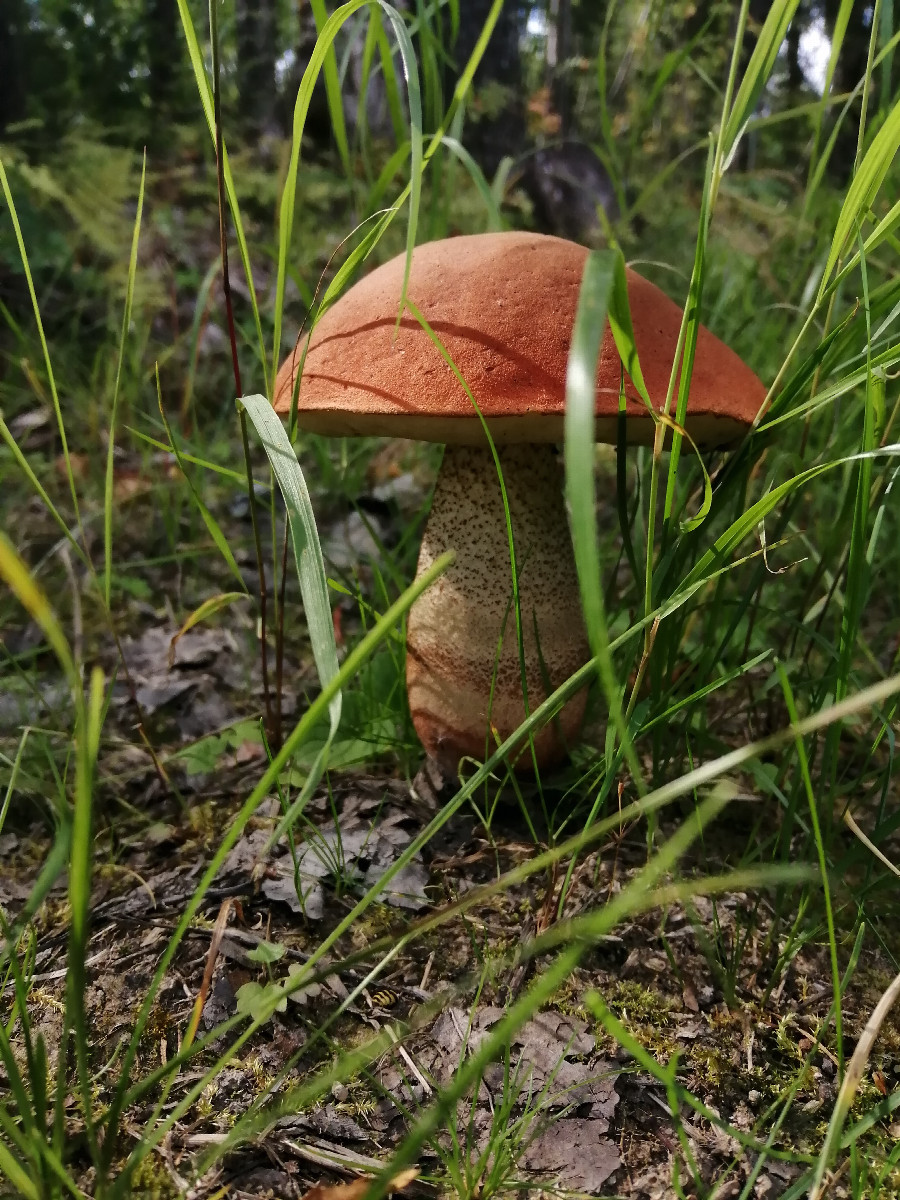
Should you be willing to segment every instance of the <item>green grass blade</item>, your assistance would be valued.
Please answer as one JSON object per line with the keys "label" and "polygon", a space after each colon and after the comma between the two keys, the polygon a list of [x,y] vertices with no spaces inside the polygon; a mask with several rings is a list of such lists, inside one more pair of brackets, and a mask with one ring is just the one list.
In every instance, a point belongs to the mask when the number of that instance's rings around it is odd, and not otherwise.
{"label": "green grass blade", "polygon": [[[323,65],[327,100],[333,134],[343,168],[347,177],[352,179],[352,169],[336,55],[332,41],[328,48]],[[324,0],[310,0],[310,6],[318,34],[322,31],[327,23],[329,16]],[[361,91],[366,92],[366,78]]]}
{"label": "green grass blade", "polygon": [[374,23],[375,35],[379,52],[382,73],[385,85],[386,98],[395,138],[398,146],[402,144],[407,137],[405,118],[399,84],[389,41],[385,33],[380,11],[374,4],[370,10],[370,20]]}
{"label": "green grass blade", "polygon": [[101,731],[105,683],[103,672],[96,667],[91,675],[87,701],[80,708],[77,732],[77,757],[68,896],[71,916],[67,961],[66,1019],[74,1039],[77,1073],[84,1113],[85,1129],[93,1163],[100,1162],[93,1114],[92,1085],[89,1062],[89,1035],[85,1006],[87,983],[85,967],[89,929],[93,850],[93,784]]}
{"label": "green grass blade", "polygon": [[599,667],[599,677],[611,717],[637,789],[643,791],[642,773],[633,747],[622,707],[621,690],[615,676],[610,652],[599,557],[594,468],[595,452],[595,411],[597,366],[617,274],[623,267],[621,253],[616,249],[589,254],[583,272],[567,366],[565,419],[564,423],[566,495],[570,511],[574,554],[589,643]]}
{"label": "green grass blade", "polygon": [[[185,462],[176,442],[163,403],[158,367],[156,373],[157,396],[161,418],[170,443],[165,447],[173,453],[191,494],[192,499],[215,545],[232,574],[244,592],[249,594],[243,575],[235,559],[227,537],[213,515],[203,501],[189,474],[185,468]],[[240,476],[238,481],[247,486],[247,476]],[[203,466],[211,466],[203,462]]]}
{"label": "green grass blade", "polygon": [[677,376],[678,390],[675,417],[676,426],[672,434],[663,514],[664,522],[668,525],[672,518],[683,429],[686,424],[689,389],[700,324],[699,317],[714,176],[715,151],[712,143],[709,148],[706,176],[701,202],[693,268],[679,336],[679,348],[683,344],[683,353],[676,352],[672,379],[669,386],[669,396]]}
{"label": "green grass blade", "polygon": [[812,467],[772,488],[765,496],[750,506],[718,537],[713,545],[698,561],[685,577],[679,590],[692,587],[720,564],[743,539],[751,533],[762,520],[793,492],[824,473],[866,459],[900,456],[900,443],[882,447],[869,452],[847,456]]}
{"label": "green grass blade", "polygon": [[[189,463],[214,473],[242,487],[246,487],[247,481],[246,473],[238,471],[192,454],[186,453],[178,447],[170,435],[169,442],[164,442],[132,426],[124,426],[132,435],[156,449],[175,456],[184,474],[183,463]],[[171,431],[164,413],[163,420],[167,430]],[[255,481],[260,487],[265,486],[261,481]]]}
{"label": "green grass blade", "polygon": [[[273,355],[276,365],[280,354],[282,319],[287,272],[287,261],[290,249],[296,204],[296,193],[303,132],[316,80],[335,37],[346,20],[371,0],[350,0],[332,14],[323,25],[299,88],[294,110],[290,158],[280,204],[273,342]],[[409,229],[407,239],[408,255],[414,245],[420,198],[423,160],[421,102],[414,50],[401,16],[382,0],[377,0],[392,28],[399,46],[406,76],[410,120],[411,164],[411,178],[402,198],[410,198]],[[388,222],[381,221],[366,241],[367,251],[376,243]],[[323,300],[323,308],[328,302],[331,288]]]}
{"label": "green grass blade", "polygon": [[38,1189],[30,1174],[14,1156],[4,1143],[0,1140],[0,1172],[16,1190],[16,1194],[28,1200],[40,1200],[41,1194]]}
{"label": "green grass blade", "polygon": [[47,597],[30,574],[26,565],[6,535],[0,530],[0,579],[4,580],[26,610],[41,629],[62,668],[77,704],[80,697],[81,681],[70,648]]}
{"label": "green grass blade", "polygon": [[900,104],[897,104],[889,114],[870,145],[851,181],[836,224],[819,292],[819,301],[824,296],[832,273],[852,237],[865,218],[900,149]]}
{"label": "green grass blade", "polygon": [[[218,849],[203,874],[164,950],[136,1019],[129,1043],[123,1057],[115,1093],[104,1117],[107,1133],[106,1143],[114,1150],[114,1137],[128,1092],[128,1083],[143,1033],[165,974],[216,876],[230,851],[242,835],[249,820],[272,790],[299,747],[329,711],[333,700],[369,659],[416,600],[452,563],[453,555],[449,552],[436,561],[430,569],[417,579],[385,613],[356,647],[347,655],[337,674],[311,703],[272,760],[227,830]],[[271,835],[270,844],[274,844],[298,815],[293,805]],[[111,1197],[127,1196],[127,1178],[123,1173],[111,1190]],[[152,1142],[148,1133],[141,1147],[145,1150]]]}
{"label": "green grass blade", "polygon": [[441,143],[456,156],[468,172],[483,201],[488,214],[488,231],[500,231],[506,226],[501,214],[497,198],[492,188],[488,183],[481,169],[466,149],[455,137],[444,136]]}
{"label": "green grass blade", "polygon": [[146,175],[146,149],[143,158],[129,263],[124,310],[118,352],[109,428],[104,497],[104,572],[102,584],[106,608],[110,609],[112,572],[112,527],[114,500],[113,493],[116,423],[122,371],[127,338],[130,331],[141,226]]}
{"label": "green grass blade", "polygon": [[[900,226],[900,201],[897,201],[891,208],[878,222],[874,229],[867,235],[863,243],[862,255],[871,257],[872,252],[882,245]],[[858,250],[849,259],[835,278],[835,285],[846,278],[859,264],[862,256]]]}
{"label": "green grass blade", "polygon": [[1,835],[12,800],[21,766],[21,762],[29,736],[32,731],[31,728],[26,727],[23,731],[19,741],[15,757],[12,764],[6,791],[3,801],[0,805],[0,833]]}
{"label": "green grass blade", "polygon": [[[82,528],[80,511],[65,426],[50,355],[21,227],[2,158],[0,156],[0,184],[12,221],[20,257],[23,267],[45,364],[58,431],[60,438],[67,478],[77,524],[84,544],[84,533]],[[84,553],[88,554],[85,546]]]}
{"label": "green grass blade", "polygon": [[66,539],[87,569],[90,570],[90,562],[82,546],[74,536],[70,528],[41,483],[30,464],[16,442],[3,417],[0,414],[0,434],[13,456],[17,464],[44,505],[48,513],[59,527]]}
{"label": "green grass blade", "polygon": [[855,0],[841,0],[840,7],[833,21],[830,33],[830,49],[821,97],[818,103],[818,111],[814,129],[814,140],[809,165],[806,200],[807,204],[815,189],[817,178],[817,168],[819,144],[826,109],[837,64],[846,34],[853,6]]}
{"label": "green grass blade", "polygon": [[[607,314],[613,286],[617,251],[608,250],[589,253],[583,271],[567,365],[564,433],[566,494],[571,518],[572,536],[583,609],[592,653],[602,659],[608,647],[598,547],[595,486],[595,415],[597,366],[607,321]],[[610,693],[618,691],[611,677],[603,683],[608,684]],[[606,698],[613,704],[612,694]]]}
{"label": "green grass blade", "polygon": [[[257,352],[267,391],[269,382],[267,371],[266,349],[249,251],[227,150],[223,139],[223,173],[226,192],[234,226],[254,320],[257,342]],[[206,70],[204,54],[198,40],[187,0],[177,0],[179,13],[191,63],[209,133],[215,148],[216,134],[212,89]]]}
{"label": "green grass blade", "polygon": [[443,106],[442,101],[441,72],[441,47],[430,20],[430,15],[435,11],[433,6],[426,7],[425,0],[416,0],[416,19],[415,30],[418,34],[419,46],[418,58],[421,64],[425,103],[424,114],[431,128],[435,128],[440,124]]}
{"label": "green grass blade", "polygon": [[620,253],[616,257],[613,287],[609,297],[608,320],[618,352],[627,374],[642,400],[651,414],[655,415],[656,411],[649,395],[641,370],[631,316],[624,259]]}
{"label": "green grass blade", "polygon": [[[809,181],[807,185],[803,214],[804,218],[808,215],[813,196],[819,191],[829,162],[844,123],[849,117],[857,100],[863,92],[871,71],[867,71],[850,94],[845,97],[840,112],[835,120],[825,148],[817,160],[811,160]],[[872,69],[879,67],[892,58],[894,53],[900,42],[900,30],[897,31],[881,49],[872,63]],[[838,102],[838,98],[833,98],[828,102],[833,105]]]}
{"label": "green grass blade", "polygon": [[[281,421],[266,398],[261,395],[243,396],[239,402],[251,419],[265,450],[286,505],[294,553],[314,659],[322,689],[326,688],[337,675],[339,666],[325,568],[312,506],[304,476]],[[329,704],[331,739],[336,734],[341,714],[341,694],[339,690]]]}
{"label": "green grass blade", "polygon": [[[839,1070],[843,1071],[843,1031],[840,970],[837,954],[837,940],[828,870],[826,847],[807,755],[803,739],[798,735],[795,743],[803,782],[806,793],[817,854],[827,922],[833,989],[833,1008],[835,1019],[835,1038]],[[799,723],[799,717],[793,692],[786,672],[782,664],[778,662],[777,669],[790,721],[795,728]],[[837,724],[833,728],[839,729],[841,725]],[[824,803],[829,803],[826,795]]]}
{"label": "green grass blade", "polygon": [[[870,584],[871,574],[867,558],[869,517],[873,496],[872,483],[874,462],[872,457],[883,425],[885,404],[885,380],[882,372],[874,373],[871,364],[872,333],[870,299],[865,258],[861,257],[863,301],[866,324],[867,375],[865,401],[860,432],[861,452],[854,467],[855,482],[847,559],[844,601],[841,609],[835,677],[832,690],[836,700],[840,701],[849,693],[863,611]],[[830,795],[837,779],[840,727],[836,726],[829,731],[821,770]],[[823,815],[826,826],[830,824],[831,814],[829,805]]]}
{"label": "green grass blade", "polygon": [[758,100],[774,68],[789,25],[795,14],[800,0],[774,0],[759,34],[732,107],[724,123],[721,139],[723,165],[727,165],[733,155],[746,124],[752,115]]}
{"label": "green grass blade", "polygon": [[384,0],[378,0],[393,30],[400,52],[406,78],[409,113],[411,152],[411,173],[409,187],[409,213],[406,246],[407,255],[397,319],[398,329],[406,300],[412,253],[415,245],[421,199],[422,177],[424,164],[423,141],[422,105],[417,61],[415,51],[401,15]]}

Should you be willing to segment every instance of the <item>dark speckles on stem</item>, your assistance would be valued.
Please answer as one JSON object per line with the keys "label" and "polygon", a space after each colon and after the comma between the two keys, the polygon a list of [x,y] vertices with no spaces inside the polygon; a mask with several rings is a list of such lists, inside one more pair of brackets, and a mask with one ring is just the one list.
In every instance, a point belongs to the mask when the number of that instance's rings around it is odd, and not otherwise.
{"label": "dark speckles on stem", "polygon": [[[454,765],[461,754],[484,754],[492,676],[497,673],[490,719],[504,739],[525,717],[512,590],[509,543],[501,492],[493,456],[487,449],[447,447],[419,557],[420,573],[448,548],[457,551],[456,564],[412,607],[408,630],[408,682],[411,713],[426,747]],[[579,667],[588,656],[559,468],[551,447],[521,445],[499,450],[511,517],[517,563],[529,707],[532,711],[546,695],[545,673],[554,689]],[[561,742],[575,739],[583,711],[583,697],[578,697],[565,708],[557,728],[548,727],[541,736],[542,755],[548,759],[561,757]]]}

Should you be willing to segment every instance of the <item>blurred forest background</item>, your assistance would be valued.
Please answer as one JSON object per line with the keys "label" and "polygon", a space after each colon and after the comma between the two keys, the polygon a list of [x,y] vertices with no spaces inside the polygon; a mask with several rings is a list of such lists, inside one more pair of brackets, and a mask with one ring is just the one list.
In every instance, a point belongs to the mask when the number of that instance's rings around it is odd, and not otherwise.
{"label": "blurred forest background", "polygon": [[[190,65],[176,0],[6,0],[0,6],[0,138],[48,332],[67,353],[68,385],[95,389],[104,366],[95,358],[119,324],[143,147],[147,150],[148,184],[134,322],[146,335],[144,365],[160,359],[165,390],[174,386],[188,407],[197,363],[207,358],[200,395],[229,389],[219,289],[214,155]],[[709,132],[718,119],[740,5],[733,0],[551,0],[539,3],[506,2],[453,133],[476,160],[506,221],[597,244],[610,220],[629,257],[658,258],[689,271]],[[798,241],[817,246],[816,218],[831,221],[852,170],[873,18],[884,24],[883,46],[893,30],[892,6],[802,0],[716,215],[716,247],[730,265],[719,305],[735,306],[719,330],[743,351],[754,344],[753,314],[761,305],[799,302]],[[336,58],[351,154],[336,144],[324,81],[319,78],[305,132],[285,346],[291,343],[340,240],[402,187],[408,132],[400,87],[379,66],[397,50],[383,33],[373,36],[364,7],[338,35]],[[263,295],[276,241],[276,204],[287,166],[290,122],[297,89],[329,7],[324,0],[240,0],[221,9],[223,119]],[[435,129],[491,9],[489,0],[428,5],[422,0],[401,0],[420,60],[426,132]],[[30,370],[8,369],[30,355],[27,289],[11,222],[0,222],[0,297],[7,316],[0,333],[6,353],[5,406],[16,412],[39,386]],[[429,175],[430,200],[418,240],[485,227],[487,212],[471,176],[444,145]],[[896,57],[889,50],[873,79],[881,96],[866,96],[870,113],[894,94]],[[751,0],[743,56],[748,60],[770,3]],[[798,223],[791,215],[814,171],[822,177]],[[831,140],[815,135],[828,87]],[[847,23],[836,63],[829,58],[835,22]],[[197,29],[208,23],[204,6],[188,0]],[[385,241],[384,254],[400,249],[399,232]]]}

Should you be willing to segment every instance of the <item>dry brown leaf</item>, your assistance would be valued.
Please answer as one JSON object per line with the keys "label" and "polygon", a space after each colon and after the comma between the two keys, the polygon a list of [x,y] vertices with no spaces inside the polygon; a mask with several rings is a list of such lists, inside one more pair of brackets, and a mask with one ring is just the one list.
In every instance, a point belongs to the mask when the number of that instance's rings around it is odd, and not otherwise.
{"label": "dry brown leaf", "polygon": [[[362,1200],[372,1183],[371,1177],[359,1177],[347,1183],[334,1185],[319,1185],[308,1190],[301,1200]],[[392,1177],[387,1188],[388,1193],[404,1190],[417,1176],[418,1172],[416,1168],[407,1168]]]}

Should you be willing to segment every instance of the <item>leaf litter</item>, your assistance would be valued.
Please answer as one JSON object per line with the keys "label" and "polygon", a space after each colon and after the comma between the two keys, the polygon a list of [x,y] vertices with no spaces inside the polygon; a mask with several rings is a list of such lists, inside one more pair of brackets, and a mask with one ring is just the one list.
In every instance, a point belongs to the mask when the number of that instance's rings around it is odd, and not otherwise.
{"label": "leaf litter", "polygon": [[[685,1184],[684,1154],[662,1084],[642,1071],[590,1018],[582,999],[593,988],[660,1063],[679,1055],[679,1080],[707,1105],[707,1114],[677,1114],[701,1179],[710,1186],[744,1186],[753,1155],[741,1154],[734,1132],[764,1138],[767,1106],[802,1073],[784,1139],[795,1155],[815,1144],[817,1127],[835,1100],[836,1077],[830,1040],[815,1040],[830,1003],[826,951],[812,944],[797,948],[772,994],[766,994],[769,914],[765,900],[749,922],[750,899],[740,894],[632,919],[593,949],[550,1008],[526,1023],[453,1116],[474,1153],[496,1142],[496,1113],[506,1113],[513,1185],[652,1198],[670,1196],[674,1169]],[[371,964],[340,971],[297,991],[219,1075],[158,1151],[172,1181],[190,1179],[194,1156],[226,1132],[290,1062],[285,1087],[322,1065],[310,1034],[341,1007],[332,1035],[339,1047],[392,1028],[397,1041],[368,1072],[334,1087],[320,1102],[278,1121],[253,1144],[231,1155],[192,1190],[198,1200],[228,1186],[235,1195],[302,1197],[317,1181],[379,1172],[414,1120],[490,1032],[539,962],[481,977],[493,961],[513,961],[514,949],[559,902],[557,881],[536,877],[404,947],[376,980],[362,987]],[[133,719],[123,678],[117,681],[101,766],[101,807],[85,998],[97,1066],[114,1059],[145,995],[154,967],[248,783],[259,776],[260,750],[254,732],[259,683],[251,626],[237,609],[229,614],[228,628],[192,628],[178,641],[172,670],[166,660],[178,621],[135,599],[125,655],[182,800],[163,790],[146,755],[129,741]],[[241,988],[295,975],[324,937],[422,829],[447,794],[423,773],[412,785],[376,769],[334,774],[308,805],[306,825],[264,854],[281,809],[274,798],[259,810],[218,876],[157,994],[136,1070],[148,1074],[174,1055],[203,983],[216,916],[226,898],[236,901],[214,959],[201,1024],[209,1032],[237,1011]],[[387,934],[399,940],[417,915],[435,910],[533,853],[518,813],[500,808],[489,838],[471,814],[460,812],[334,949],[330,965]],[[65,985],[66,904],[64,878],[53,887],[35,922],[29,1011],[52,1065],[61,1032],[60,1003]],[[646,852],[643,834],[636,830],[578,864],[562,915],[601,906],[642,866]],[[11,816],[0,837],[0,901],[11,915],[20,910],[49,850],[45,825]],[[874,954],[867,978],[855,980],[845,999],[845,1028],[860,1031],[890,962]],[[767,1160],[752,1192],[762,1200],[782,1194],[803,1168],[789,1156]],[[892,1087],[900,1080],[900,1037],[894,1016],[886,1024],[873,1063]],[[739,1002],[729,1008],[708,955],[711,937],[724,953],[741,944],[734,971]],[[444,1178],[445,1132],[424,1150],[410,1194]],[[701,870],[748,838],[737,811],[706,850]],[[133,1105],[125,1128],[137,1132],[152,1110],[150,1101]],[[173,1084],[169,1103],[178,1101],[210,1057]],[[262,945],[279,947],[278,959],[259,957]],[[99,1102],[112,1076],[99,1075]]]}

